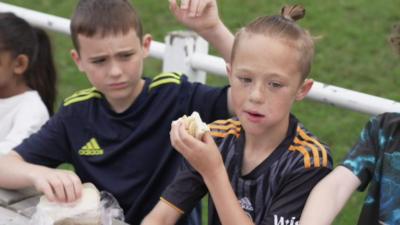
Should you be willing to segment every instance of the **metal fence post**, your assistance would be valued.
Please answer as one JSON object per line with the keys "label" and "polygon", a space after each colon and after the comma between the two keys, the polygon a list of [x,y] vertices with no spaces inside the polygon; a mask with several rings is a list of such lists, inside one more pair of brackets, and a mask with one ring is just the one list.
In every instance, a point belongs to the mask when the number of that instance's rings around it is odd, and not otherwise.
{"label": "metal fence post", "polygon": [[193,69],[190,63],[190,57],[195,53],[208,54],[208,42],[195,33],[190,31],[175,31],[168,34],[165,39],[165,50],[163,58],[163,72],[181,72],[187,75],[190,81],[197,82],[206,83],[206,72],[204,71]]}

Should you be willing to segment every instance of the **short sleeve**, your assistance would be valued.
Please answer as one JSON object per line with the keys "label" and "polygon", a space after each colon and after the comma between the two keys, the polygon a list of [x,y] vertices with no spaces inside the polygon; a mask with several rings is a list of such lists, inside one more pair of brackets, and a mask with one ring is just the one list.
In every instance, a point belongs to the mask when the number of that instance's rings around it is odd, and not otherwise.
{"label": "short sleeve", "polygon": [[49,114],[45,106],[40,99],[33,98],[28,101],[23,102],[18,110],[12,122],[12,126],[6,137],[0,142],[0,154],[4,154],[8,152],[13,149],[20,144],[23,140],[39,130],[44,123],[49,119]]}
{"label": "short sleeve", "polygon": [[166,189],[162,194],[161,199],[176,208],[183,213],[190,212],[208,191],[206,185],[205,185],[201,176],[198,172],[194,171],[190,165],[185,161],[182,165],[176,176],[174,180]]}
{"label": "short sleeve", "polygon": [[[289,174],[280,185],[279,190],[273,198],[271,205],[263,218],[262,225],[279,224],[298,224],[296,223],[300,218],[301,214],[307,199],[311,191],[317,183],[331,171],[330,167],[309,168],[309,169],[304,168],[300,162],[298,168],[290,174]],[[288,223],[284,221],[291,221]]]}
{"label": "short sleeve", "polygon": [[62,163],[71,161],[70,159],[68,139],[63,123],[62,108],[60,112],[56,113],[53,117],[44,124],[39,131],[33,134],[28,138],[26,139],[18,146],[15,149],[21,156],[24,160],[31,163],[36,164],[52,167],[56,167]]}
{"label": "short sleeve", "polygon": [[377,117],[371,118],[361,132],[358,142],[352,148],[344,160],[341,165],[347,168],[355,175],[360,179],[361,183],[358,189],[361,191],[365,190],[365,189],[373,176],[374,171],[377,164],[377,160],[379,156],[379,132],[381,125],[382,115]]}

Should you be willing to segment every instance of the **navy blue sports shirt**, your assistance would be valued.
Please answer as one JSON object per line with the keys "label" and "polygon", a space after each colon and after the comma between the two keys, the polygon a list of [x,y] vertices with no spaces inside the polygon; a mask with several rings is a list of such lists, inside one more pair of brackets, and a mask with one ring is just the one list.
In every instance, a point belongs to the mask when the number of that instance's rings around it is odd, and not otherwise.
{"label": "navy blue sports shirt", "polygon": [[139,224],[143,218],[153,207],[157,203],[162,192],[173,178],[179,166],[181,159],[180,155],[171,148],[169,134],[171,122],[184,114],[190,114],[194,111],[198,111],[204,121],[210,122],[220,118],[230,117],[227,107],[227,88],[213,88],[197,83],[189,83],[186,76],[175,73],[165,73],[157,76],[152,80],[145,78],[145,87],[131,107],[124,112],[118,114],[112,110],[103,95],[93,88],[78,92],[66,99],[60,110],[44,125],[40,131],[24,141],[16,150],[27,162],[53,167],[65,162],[73,164],[76,172],[83,182],[92,182],[101,190],[105,190],[113,194],[125,211],[126,221],[132,224]]}

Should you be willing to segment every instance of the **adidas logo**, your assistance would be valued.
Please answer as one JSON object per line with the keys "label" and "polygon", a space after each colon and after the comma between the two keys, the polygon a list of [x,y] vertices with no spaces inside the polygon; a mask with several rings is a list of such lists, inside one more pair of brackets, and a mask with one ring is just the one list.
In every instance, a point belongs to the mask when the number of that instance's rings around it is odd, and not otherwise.
{"label": "adidas logo", "polygon": [[100,147],[95,138],[91,138],[79,151],[79,155],[86,156],[103,155],[104,153],[103,149],[101,148]]}

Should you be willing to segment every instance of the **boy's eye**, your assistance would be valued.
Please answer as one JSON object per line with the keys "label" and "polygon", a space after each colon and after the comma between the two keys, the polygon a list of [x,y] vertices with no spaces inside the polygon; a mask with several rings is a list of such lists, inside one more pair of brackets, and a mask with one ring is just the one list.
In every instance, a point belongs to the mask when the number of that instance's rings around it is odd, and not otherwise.
{"label": "boy's eye", "polygon": [[124,53],[126,54],[122,54],[121,57],[126,59],[129,58],[135,54],[133,53]]}
{"label": "boy's eye", "polygon": [[104,58],[100,58],[98,59],[92,60],[92,63],[95,64],[100,64],[104,62],[105,62],[106,59]]}
{"label": "boy's eye", "polygon": [[274,88],[279,88],[283,86],[283,85],[277,82],[269,82],[269,86],[273,87]]}
{"label": "boy's eye", "polygon": [[251,83],[252,79],[251,78],[243,77],[238,77],[239,80],[243,83]]}

